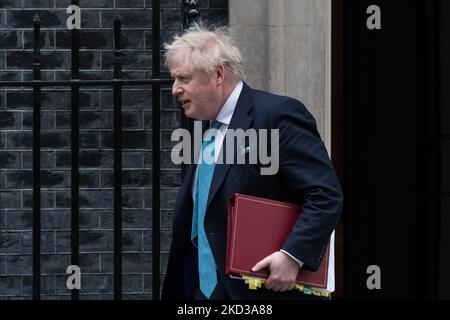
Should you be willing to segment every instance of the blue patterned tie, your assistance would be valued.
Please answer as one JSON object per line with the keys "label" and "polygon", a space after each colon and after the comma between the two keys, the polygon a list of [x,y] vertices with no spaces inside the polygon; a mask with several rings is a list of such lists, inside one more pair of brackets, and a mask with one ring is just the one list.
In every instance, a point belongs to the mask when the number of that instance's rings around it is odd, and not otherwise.
{"label": "blue patterned tie", "polygon": [[[200,153],[201,157],[198,168],[196,188],[194,198],[194,206],[191,239],[194,240],[197,236],[199,274],[200,288],[201,292],[208,298],[210,297],[217,284],[216,266],[214,260],[205,232],[204,223],[205,214],[209,191],[214,171],[215,143],[215,136],[210,131],[203,141]],[[214,120],[211,125],[211,129],[219,129],[221,122]]]}

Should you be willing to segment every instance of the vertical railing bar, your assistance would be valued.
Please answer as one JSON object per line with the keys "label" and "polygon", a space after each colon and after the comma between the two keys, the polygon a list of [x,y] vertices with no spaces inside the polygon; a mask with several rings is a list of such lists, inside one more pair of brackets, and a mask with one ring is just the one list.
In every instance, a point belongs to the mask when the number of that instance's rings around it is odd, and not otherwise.
{"label": "vertical railing bar", "polygon": [[[41,239],[41,226],[40,193],[41,189],[40,172],[40,153],[41,145],[40,141],[41,123],[40,125],[41,118],[40,114],[41,110],[41,89],[40,84],[35,84],[33,87],[33,210],[32,214],[33,234],[33,300],[40,300],[40,278],[41,274],[40,261],[41,247],[40,249]],[[38,15],[36,15],[33,22],[34,32],[33,74],[33,80],[41,80],[40,69],[41,69],[40,58],[40,21]]]}
{"label": "vertical railing bar", "polygon": [[[71,89],[71,155],[72,159],[71,164],[71,264],[74,265],[79,266],[79,96],[80,86],[73,86]],[[71,79],[79,79],[79,41],[80,37],[78,28],[73,28],[71,34],[72,38],[71,59]],[[79,300],[79,290],[75,288],[71,292],[71,296],[72,300]],[[79,0],[72,0],[72,5],[79,6]]]}
{"label": "vertical railing bar", "polygon": [[[114,121],[114,300],[122,300],[122,139],[122,85],[116,82],[113,87]],[[114,22],[114,80],[122,79],[121,35],[121,21],[119,17],[115,15]]]}
{"label": "vertical railing bar", "polygon": [[[201,16],[197,1],[190,1],[189,3],[183,0],[180,2],[181,8],[182,22],[182,26],[183,30],[189,29],[193,24],[201,22]],[[194,128],[194,119],[186,117],[184,113],[180,107],[181,117],[181,124],[183,128],[188,130],[192,135]],[[188,164],[181,164],[182,174],[183,179],[187,170]]]}
{"label": "vertical railing bar", "polygon": [[[160,84],[154,84],[152,87],[152,157],[153,164],[152,171],[152,296],[153,300],[160,300]],[[153,38],[152,55],[152,78],[160,78],[160,0],[152,0],[152,34]]]}

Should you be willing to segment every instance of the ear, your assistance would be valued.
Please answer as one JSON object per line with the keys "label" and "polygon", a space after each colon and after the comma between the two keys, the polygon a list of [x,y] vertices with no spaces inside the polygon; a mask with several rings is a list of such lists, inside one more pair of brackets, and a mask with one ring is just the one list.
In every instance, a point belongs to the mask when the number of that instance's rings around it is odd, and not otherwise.
{"label": "ear", "polygon": [[218,65],[216,69],[216,82],[219,86],[220,85],[223,83],[225,76],[225,69],[223,65]]}

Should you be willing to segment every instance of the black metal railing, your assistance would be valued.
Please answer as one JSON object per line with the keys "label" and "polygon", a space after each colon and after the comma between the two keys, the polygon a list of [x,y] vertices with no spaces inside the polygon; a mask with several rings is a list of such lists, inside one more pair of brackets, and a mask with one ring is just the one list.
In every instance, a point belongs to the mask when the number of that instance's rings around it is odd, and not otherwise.
{"label": "black metal railing", "polygon": [[[153,0],[152,5],[153,58],[151,79],[139,80],[122,80],[121,21],[117,15],[114,19],[114,46],[113,50],[114,62],[113,80],[80,80],[79,73],[79,66],[80,32],[77,28],[72,29],[71,68],[71,80],[61,81],[41,81],[40,26],[40,18],[36,15],[33,22],[34,30],[33,81],[0,81],[0,87],[33,87],[33,93],[33,213],[32,223],[33,233],[33,285],[32,296],[34,300],[39,300],[41,296],[41,265],[40,261],[41,251],[41,190],[40,159],[41,143],[40,139],[41,129],[41,91],[42,87],[61,86],[71,88],[71,152],[72,156],[71,173],[71,264],[79,266],[79,112],[79,103],[80,87],[88,87],[109,86],[113,87],[114,147],[114,299],[122,299],[122,119],[122,89],[123,85],[132,86],[152,85],[152,94],[153,132],[152,137],[153,161],[152,176],[152,238],[152,292],[154,301],[160,298],[160,165],[160,97],[161,84],[171,84],[172,79],[160,79],[160,5],[159,0]],[[79,300],[79,290],[72,288],[72,300]],[[79,5],[79,0],[73,0],[72,5]]]}
{"label": "black metal railing", "polygon": [[41,243],[40,239],[41,235],[41,228],[40,191],[41,187],[40,180],[40,144],[41,96],[41,86],[38,84],[41,78],[40,71],[41,67],[40,60],[40,22],[38,17],[36,16],[34,20],[34,41],[33,64],[33,147],[33,200],[32,204],[33,208],[32,220],[33,230],[33,299],[40,299],[40,263]]}
{"label": "black metal railing", "polygon": [[[71,54],[71,80],[57,81],[41,81],[40,27],[41,23],[37,14],[33,20],[34,38],[33,67],[33,81],[0,81],[0,87],[33,87],[33,165],[32,182],[33,186],[32,217],[33,238],[32,295],[33,300],[39,300],[41,296],[41,173],[40,161],[41,141],[41,88],[59,86],[71,88],[71,224],[71,264],[79,267],[79,144],[80,136],[79,127],[80,87],[100,87],[109,86],[113,88],[113,123],[114,165],[114,298],[119,301],[122,297],[122,162],[122,87],[151,85],[152,89],[152,233],[152,296],[154,300],[159,300],[160,296],[160,151],[160,117],[161,85],[173,83],[171,79],[162,79],[160,67],[160,0],[152,0],[152,79],[136,80],[122,80],[121,21],[120,17],[116,16],[113,21],[114,36],[113,57],[113,80],[81,80],[79,71],[80,43],[80,29],[73,28],[71,34],[72,39]],[[182,12],[182,28],[186,29],[201,18],[197,0],[181,0],[180,4]],[[182,114],[182,126],[191,130],[193,126],[191,121]],[[74,288],[70,297],[74,300],[79,300],[79,289]],[[72,0],[72,5],[79,6],[79,0]],[[185,168],[181,168],[184,176]]]}
{"label": "black metal railing", "polygon": [[[182,21],[182,29],[187,30],[193,25],[201,21],[201,13],[199,7],[198,0],[181,0],[180,5],[181,3]],[[181,122],[182,127],[193,133],[194,127],[194,120],[190,118],[185,117],[183,113],[182,117]],[[182,164],[181,168],[182,170],[182,176],[184,179],[187,169],[188,165]]]}
{"label": "black metal railing", "polygon": [[[72,159],[71,182],[71,264],[79,266],[79,93],[80,86],[73,86],[71,89],[71,155]],[[79,77],[79,46],[80,34],[78,28],[72,28],[71,71],[71,79],[76,82]],[[79,300],[79,290],[75,288],[71,292],[73,300]],[[74,5],[79,5],[79,1],[77,0],[71,2]],[[122,129],[114,127],[114,131]],[[114,32],[114,36],[117,37],[116,32]],[[115,234],[114,241],[117,241]],[[115,176],[120,174],[115,172]],[[120,252],[118,256],[122,256]]]}

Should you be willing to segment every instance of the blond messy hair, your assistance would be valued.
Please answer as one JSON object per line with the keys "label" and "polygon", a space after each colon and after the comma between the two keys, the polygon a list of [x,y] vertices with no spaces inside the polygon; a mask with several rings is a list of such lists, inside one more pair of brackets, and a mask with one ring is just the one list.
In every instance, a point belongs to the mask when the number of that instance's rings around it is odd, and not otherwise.
{"label": "blond messy hair", "polygon": [[183,62],[190,72],[197,71],[202,71],[208,74],[215,71],[217,66],[223,65],[225,69],[231,72],[238,80],[245,80],[244,70],[241,53],[237,47],[229,29],[223,28],[217,28],[213,30],[209,30],[200,25],[196,25],[180,36],[175,36],[173,42],[164,46],[167,51],[165,54],[165,64],[170,70],[172,64],[175,60]]}

